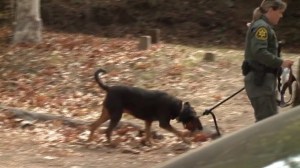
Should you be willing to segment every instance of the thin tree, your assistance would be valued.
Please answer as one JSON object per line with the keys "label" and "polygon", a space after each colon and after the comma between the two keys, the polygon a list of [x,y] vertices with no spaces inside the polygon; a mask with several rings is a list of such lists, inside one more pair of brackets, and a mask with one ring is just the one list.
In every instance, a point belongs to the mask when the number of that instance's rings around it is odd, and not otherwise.
{"label": "thin tree", "polygon": [[40,15],[40,0],[14,0],[15,8],[15,14],[14,29],[13,42],[14,44],[19,43],[36,43],[41,42],[42,38],[41,36],[42,26],[42,21]]}

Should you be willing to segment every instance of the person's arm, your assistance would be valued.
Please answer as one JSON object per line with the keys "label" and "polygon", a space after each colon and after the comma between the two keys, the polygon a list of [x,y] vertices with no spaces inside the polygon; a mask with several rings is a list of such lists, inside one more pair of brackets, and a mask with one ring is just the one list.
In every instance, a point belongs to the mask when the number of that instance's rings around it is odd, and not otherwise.
{"label": "person's arm", "polygon": [[267,46],[268,48],[268,39],[270,35],[268,31],[270,30],[266,27],[262,26],[260,27],[258,27],[253,30],[251,36],[251,50],[253,51],[254,59],[255,60],[260,63],[267,66],[268,67],[277,68],[281,66],[283,62],[283,60],[272,53],[268,51]]}

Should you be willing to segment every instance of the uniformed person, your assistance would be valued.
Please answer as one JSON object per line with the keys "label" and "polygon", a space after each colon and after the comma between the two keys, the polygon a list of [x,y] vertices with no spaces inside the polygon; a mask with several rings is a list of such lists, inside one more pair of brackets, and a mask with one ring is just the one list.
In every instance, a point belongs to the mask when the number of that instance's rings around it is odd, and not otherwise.
{"label": "uniformed person", "polygon": [[259,7],[256,8],[253,13],[253,21],[248,25],[248,29],[246,37],[246,45],[244,57],[245,59],[242,67],[245,78],[244,80],[246,92],[249,99],[254,110],[256,122],[278,113],[276,98],[276,73],[278,68],[283,67],[291,67],[294,61],[281,59],[278,55],[278,42],[273,26],[277,25],[287,6],[287,4],[281,0],[264,0]]}

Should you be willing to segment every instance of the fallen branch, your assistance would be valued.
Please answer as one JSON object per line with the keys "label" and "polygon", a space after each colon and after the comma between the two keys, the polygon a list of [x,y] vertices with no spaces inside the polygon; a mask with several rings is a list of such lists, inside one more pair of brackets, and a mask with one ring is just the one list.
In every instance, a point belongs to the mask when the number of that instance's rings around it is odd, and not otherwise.
{"label": "fallen branch", "polygon": [[63,122],[63,124],[73,127],[79,126],[82,125],[86,125],[90,124],[90,123],[83,121],[72,119],[67,117],[49,114],[39,113],[28,111],[11,107],[0,105],[0,109],[4,109],[0,111],[0,113],[5,113],[12,117],[13,118],[20,118],[25,120],[34,121],[32,120],[40,121],[45,122],[43,121],[54,120],[59,120]]}
{"label": "fallen branch", "polygon": [[[12,107],[5,106],[1,104],[0,105],[0,113],[4,113],[8,115],[12,118],[18,118],[30,121],[40,121],[42,122],[52,120],[57,120],[62,121],[63,124],[72,127],[83,126],[87,126],[91,124],[91,122],[84,121],[71,118],[63,116],[61,116],[50,114],[41,113],[33,112],[25,110]],[[133,127],[139,130],[142,130],[141,126],[128,122],[120,121],[117,127],[121,127],[124,126],[124,125]],[[108,124],[108,122],[107,122],[103,124],[103,126],[107,126]]]}

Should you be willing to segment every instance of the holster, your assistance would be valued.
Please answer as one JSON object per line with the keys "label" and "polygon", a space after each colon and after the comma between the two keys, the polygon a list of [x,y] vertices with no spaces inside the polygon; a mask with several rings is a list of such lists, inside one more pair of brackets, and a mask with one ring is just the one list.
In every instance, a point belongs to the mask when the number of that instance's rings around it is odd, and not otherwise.
{"label": "holster", "polygon": [[264,79],[266,75],[266,73],[272,73],[276,75],[276,69],[271,68],[267,68],[266,66],[254,61],[248,61],[244,60],[242,66],[242,71],[243,75],[247,75],[251,70],[253,73],[254,79],[254,83],[256,86],[260,86],[264,83]]}
{"label": "holster", "polygon": [[251,70],[251,68],[249,64],[246,60],[244,60],[241,67],[242,71],[242,73],[245,77]]}

